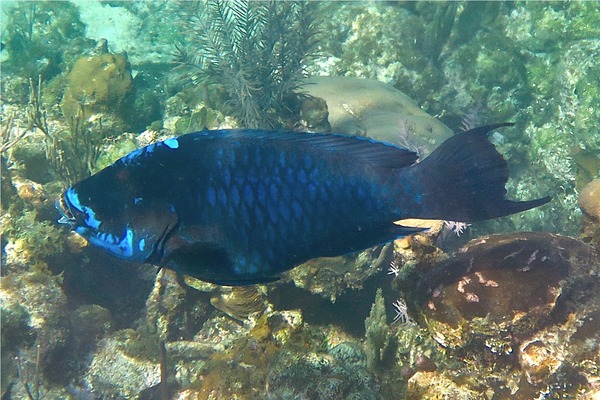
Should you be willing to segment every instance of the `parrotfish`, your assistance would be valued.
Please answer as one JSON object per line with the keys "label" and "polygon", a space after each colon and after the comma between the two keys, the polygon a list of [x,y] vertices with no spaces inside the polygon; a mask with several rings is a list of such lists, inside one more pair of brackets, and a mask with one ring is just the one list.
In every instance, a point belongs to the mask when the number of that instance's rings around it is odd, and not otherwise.
{"label": "parrotfish", "polygon": [[134,151],[97,173],[69,187],[56,202],[62,217],[58,222],[66,224],[92,244],[122,259],[140,263],[150,263],[209,282],[225,285],[247,285],[277,280],[279,274],[313,258],[348,254],[418,232],[422,229],[392,223],[407,218],[436,219],[469,222],[490,219],[524,211],[548,203],[548,197],[527,201],[506,200],[507,163],[487,138],[490,131],[509,123],[481,127],[453,135],[421,162],[413,151],[366,138],[341,135],[245,129],[233,129],[195,132],[168,139]]}

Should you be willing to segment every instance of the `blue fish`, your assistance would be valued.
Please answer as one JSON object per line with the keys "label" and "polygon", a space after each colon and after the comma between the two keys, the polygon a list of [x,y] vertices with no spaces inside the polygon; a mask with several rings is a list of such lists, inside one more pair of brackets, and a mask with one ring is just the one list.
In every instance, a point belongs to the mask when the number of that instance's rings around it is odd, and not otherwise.
{"label": "blue fish", "polygon": [[120,258],[134,262],[155,264],[209,282],[225,285],[246,285],[273,281],[280,274],[312,258],[347,254],[417,232],[418,228],[395,225],[393,221],[410,218],[441,219],[468,222],[490,219],[523,211],[547,203],[549,197],[528,201],[506,200],[507,163],[488,140],[487,135],[493,129],[511,124],[497,124],[477,128],[452,136],[420,163],[416,154],[406,149],[364,138],[340,135],[242,129],[195,132],[153,144],[134,151],[92,176],[69,187],[56,203],[63,222],[91,243]]}

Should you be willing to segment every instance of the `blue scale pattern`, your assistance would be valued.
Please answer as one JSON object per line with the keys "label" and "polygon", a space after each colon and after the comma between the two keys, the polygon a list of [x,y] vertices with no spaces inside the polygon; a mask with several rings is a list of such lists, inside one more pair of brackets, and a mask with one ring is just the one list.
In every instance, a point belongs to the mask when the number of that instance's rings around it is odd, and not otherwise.
{"label": "blue scale pattern", "polygon": [[335,252],[334,246],[345,244],[331,239],[331,232],[340,231],[339,224],[343,224],[347,231],[357,230],[360,217],[373,212],[376,205],[370,200],[376,193],[377,185],[367,184],[352,174],[339,174],[315,154],[290,152],[274,146],[257,146],[246,151],[242,144],[228,143],[229,148],[214,148],[205,150],[210,156],[202,158],[207,166],[213,166],[208,175],[199,176],[197,182],[203,195],[194,197],[197,201],[196,206],[199,223],[211,226],[221,226],[224,237],[228,238],[226,245],[229,253],[240,255],[235,261],[237,265],[236,274],[249,274],[252,269],[259,268],[266,275],[281,268],[280,264],[288,265],[310,257],[309,251],[314,251],[315,243],[323,243],[323,253]]}

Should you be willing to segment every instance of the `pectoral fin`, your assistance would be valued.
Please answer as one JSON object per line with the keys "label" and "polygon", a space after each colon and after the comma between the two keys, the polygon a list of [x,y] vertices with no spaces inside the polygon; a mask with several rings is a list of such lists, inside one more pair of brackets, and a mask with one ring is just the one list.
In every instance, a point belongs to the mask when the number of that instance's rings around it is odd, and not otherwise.
{"label": "pectoral fin", "polygon": [[179,273],[191,276],[205,281],[209,281],[210,277],[226,273],[232,270],[232,262],[225,249],[213,243],[191,243],[187,240],[179,236],[173,236],[168,239],[165,248],[165,254],[162,265]]}
{"label": "pectoral fin", "polygon": [[173,235],[167,241],[165,247],[165,256],[161,265],[167,268],[172,269],[178,273],[185,275],[207,282],[225,286],[242,286],[272,282],[279,279],[278,277],[253,276],[236,273],[234,262],[227,249],[218,243],[210,242],[189,242],[199,235],[193,235],[189,232],[185,232],[185,235]]}

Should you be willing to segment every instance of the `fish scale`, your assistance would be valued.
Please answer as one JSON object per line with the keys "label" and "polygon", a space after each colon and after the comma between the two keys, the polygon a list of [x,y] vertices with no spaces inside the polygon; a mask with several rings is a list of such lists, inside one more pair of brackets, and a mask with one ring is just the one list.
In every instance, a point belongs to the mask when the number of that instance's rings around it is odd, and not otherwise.
{"label": "fish scale", "polygon": [[[269,169],[273,170],[272,175],[267,178],[257,181],[256,188],[249,197],[248,207],[254,206],[253,202],[255,198],[257,203],[253,210],[255,215],[246,215],[247,209],[238,216],[240,221],[246,221],[246,226],[261,226],[265,231],[265,237],[257,236],[252,241],[241,240],[249,245],[243,250],[250,252],[250,247],[258,246],[263,243],[268,243],[270,248],[275,250],[277,255],[282,256],[286,253],[285,245],[290,243],[285,238],[295,237],[299,227],[309,233],[306,229],[311,227],[317,232],[325,227],[319,222],[327,212],[328,197],[323,185],[313,181],[318,178],[318,171],[314,168],[314,163],[311,157],[307,155],[298,159],[293,157],[288,162],[293,163],[301,163],[296,169],[288,166],[284,152],[261,152],[257,150],[254,154],[255,159],[246,158],[248,164],[254,165],[263,164],[259,173],[251,171],[249,175],[249,180],[254,181],[256,175],[265,175]],[[303,203],[303,197],[308,199],[307,205],[312,205],[313,210],[306,210],[302,212],[302,207],[298,207],[293,219],[289,201],[299,205]],[[264,250],[265,254],[273,254],[260,261],[265,269],[265,262],[274,263],[275,253]],[[309,218],[303,218],[303,215],[316,217],[312,224]],[[235,205],[224,204],[230,211]],[[242,183],[250,188],[250,182],[246,181]],[[230,226],[232,233],[236,230],[236,226]],[[291,193],[296,193],[297,197],[292,199]],[[250,222],[256,217],[256,225]],[[246,232],[244,239],[249,236]],[[227,185],[226,178],[223,183]]]}
{"label": "fish scale", "polygon": [[489,130],[508,124],[498,124],[461,133],[447,140],[426,159],[416,164],[415,153],[396,146],[352,136],[259,130],[229,130],[197,132],[165,140],[134,151],[101,171],[66,190],[56,205],[62,216],[59,222],[67,224],[92,244],[126,260],[156,264],[210,282],[229,285],[241,285],[273,281],[281,273],[312,258],[346,254],[416,232],[421,229],[394,225],[392,221],[407,218],[433,218],[467,222],[488,219],[523,211],[546,203],[549,198],[520,202],[506,200],[507,164],[486,137]]}
{"label": "fish scale", "polygon": [[[272,270],[276,261],[275,257],[283,257],[287,254],[292,254],[287,258],[293,258],[293,253],[286,250],[292,243],[285,239],[296,237],[304,231],[305,234],[313,234],[319,237],[326,233],[319,233],[330,227],[321,222],[326,214],[333,211],[330,207],[330,196],[327,192],[325,183],[318,182],[318,166],[310,155],[286,157],[286,152],[270,149],[256,149],[243,158],[244,167],[250,167],[246,179],[239,180],[241,186],[246,188],[246,207],[240,209],[227,227],[229,238],[239,236],[239,248],[238,253],[251,253],[253,249],[266,245],[262,252],[266,255],[263,260],[244,257],[249,260],[246,269],[252,268],[251,263],[260,263],[263,270]],[[236,165],[231,163],[231,155],[227,161],[224,152],[216,152],[216,162],[218,166],[229,165],[228,169],[221,174],[221,183],[213,176],[209,177],[212,186],[222,185],[233,193],[238,190],[229,187],[229,168],[236,169]],[[231,214],[236,207],[234,202],[219,202],[215,200],[214,189],[210,186],[207,193],[208,204],[214,207],[218,202],[221,207],[221,214]],[[238,234],[240,221],[246,227],[261,227],[265,232],[251,235],[244,229]],[[335,192],[347,193],[352,186],[341,181],[332,187]],[[341,204],[339,212],[348,214],[349,209]],[[290,209],[296,204],[295,213]],[[358,204],[359,208],[364,209],[364,205]],[[312,222],[310,216],[315,217]],[[342,191],[345,186],[346,192]]]}

